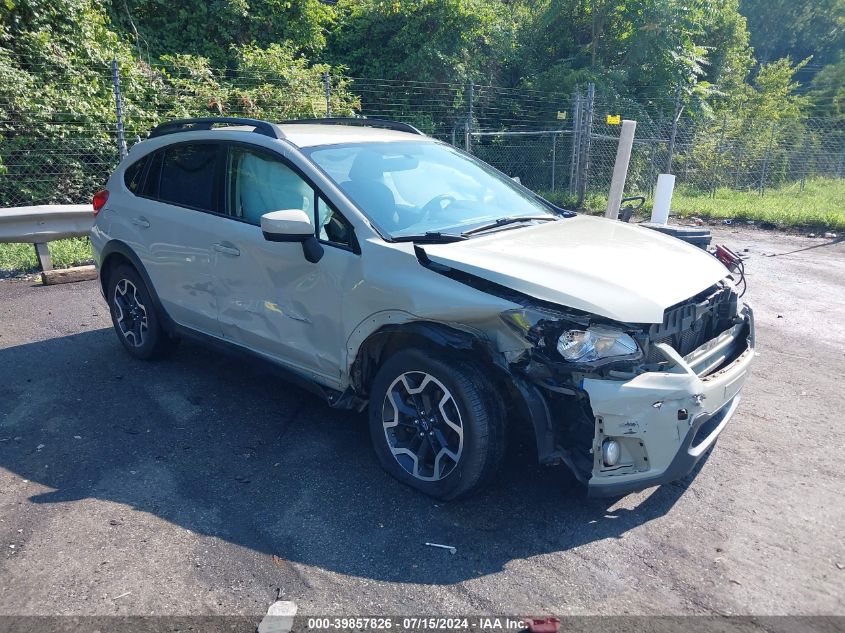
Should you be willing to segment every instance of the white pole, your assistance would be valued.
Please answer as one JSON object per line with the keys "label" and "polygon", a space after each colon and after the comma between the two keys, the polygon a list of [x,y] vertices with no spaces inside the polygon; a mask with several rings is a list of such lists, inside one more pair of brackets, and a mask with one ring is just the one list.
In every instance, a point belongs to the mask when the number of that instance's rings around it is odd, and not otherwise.
{"label": "white pole", "polygon": [[608,205],[605,218],[617,219],[622,200],[637,122],[630,120],[623,120],[609,194]]}
{"label": "white pole", "polygon": [[651,222],[658,224],[666,224],[668,220],[675,181],[675,175],[667,174],[659,174],[655,191]]}

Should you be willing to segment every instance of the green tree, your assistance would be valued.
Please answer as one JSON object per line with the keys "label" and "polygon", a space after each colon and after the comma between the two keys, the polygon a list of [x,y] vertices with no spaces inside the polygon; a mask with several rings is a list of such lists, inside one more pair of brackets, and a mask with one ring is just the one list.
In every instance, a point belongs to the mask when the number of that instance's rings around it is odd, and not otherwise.
{"label": "green tree", "polygon": [[845,0],[741,0],[741,12],[747,17],[751,34],[751,42],[757,60],[762,63],[769,62],[788,56],[794,59],[804,59],[812,56],[815,67],[834,62],[845,45]]}
{"label": "green tree", "polygon": [[[0,180],[0,205],[86,201],[102,185],[118,159],[111,61],[118,59],[128,141],[145,136],[151,127],[168,118],[217,114],[241,114],[277,119],[325,114],[322,73],[332,71],[328,65],[311,65],[292,44],[260,46],[253,43],[226,48],[229,69],[212,69],[210,60],[192,55],[174,54],[153,65],[138,60],[134,44],[114,27],[104,6],[97,0],[4,0],[0,5],[0,162],[7,175]],[[341,77],[333,76],[333,110],[341,114],[351,113],[358,103]]]}
{"label": "green tree", "polygon": [[111,165],[117,156],[113,131],[115,118],[109,64],[114,56],[131,64],[130,48],[109,28],[108,18],[96,0],[6,0],[0,6],[0,126],[0,158],[9,175],[0,180],[0,205],[53,201],[64,202],[86,200],[104,180],[103,166]]}
{"label": "green tree", "polygon": [[845,121],[845,52],[841,52],[837,61],[822,68],[813,79],[809,94],[815,116],[835,119],[840,122]]}
{"label": "green tree", "polygon": [[140,58],[148,58],[154,62],[164,55],[189,54],[207,58],[212,66],[222,68],[232,63],[231,47],[255,44],[262,47],[283,42],[297,52],[313,56],[325,46],[325,29],[331,21],[334,11],[331,7],[317,0],[190,0],[111,0],[110,10],[113,20],[135,43]]}
{"label": "green tree", "polygon": [[330,58],[336,64],[345,66],[354,76],[434,82],[496,81],[502,64],[513,60],[512,41],[521,5],[517,3],[493,2],[482,0],[340,0],[337,6],[337,17],[330,38]]}
{"label": "green tree", "polygon": [[701,105],[721,87],[733,87],[743,82],[751,62],[745,21],[738,11],[738,0],[544,0],[531,23],[522,31],[526,61],[534,77],[529,83],[541,88],[569,91],[589,80],[598,83],[604,93],[613,93],[647,103],[651,109],[673,110],[675,87],[681,86],[691,105]]}
{"label": "green tree", "polygon": [[[790,162],[793,147],[804,147],[810,151],[818,142],[805,123],[810,98],[797,92],[799,84],[794,78],[807,62],[793,64],[788,57],[761,66],[753,83],[744,85],[726,99],[712,117],[699,128],[687,161],[703,174],[709,185],[745,188],[757,188],[764,164],[769,175],[781,173],[780,180],[786,180],[792,169]],[[732,174],[746,174],[748,179],[744,181],[737,181]]]}
{"label": "green tree", "polygon": [[[254,44],[231,48],[230,54],[236,69],[234,82],[223,70],[211,68],[207,59],[189,55],[163,56],[164,65],[158,69],[159,93],[165,96],[158,109],[163,111],[166,118],[215,115],[222,116],[241,116],[279,121],[284,119],[321,117],[326,115],[323,74],[332,70],[326,64],[310,65],[303,57],[297,56],[291,46],[274,44],[264,49]],[[334,76],[332,83],[332,112],[338,116],[353,115],[360,102],[348,91],[348,81],[342,77]]]}

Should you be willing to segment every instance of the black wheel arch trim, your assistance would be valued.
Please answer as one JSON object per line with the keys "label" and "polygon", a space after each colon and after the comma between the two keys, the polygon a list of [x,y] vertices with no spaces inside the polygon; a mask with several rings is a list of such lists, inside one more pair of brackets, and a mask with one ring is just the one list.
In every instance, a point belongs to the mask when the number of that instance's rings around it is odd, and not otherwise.
{"label": "black wheel arch trim", "polygon": [[514,389],[514,395],[519,398],[534,432],[539,463],[544,464],[558,463],[563,461],[571,466],[568,454],[556,445],[554,424],[547,403],[537,387],[524,378],[513,372],[501,353],[494,349],[491,342],[475,332],[460,329],[441,323],[425,321],[413,321],[408,323],[385,325],[368,336],[360,346],[351,371],[351,377],[355,391],[361,397],[368,397],[369,385],[379,367],[385,360],[381,358],[393,335],[401,334],[424,341],[439,349],[460,354],[473,354],[484,363],[489,365],[499,372],[502,379],[511,383]]}
{"label": "black wheel arch trim", "polygon": [[371,381],[383,360],[382,356],[390,345],[399,337],[421,340],[431,344],[440,349],[454,351],[459,350],[468,351],[480,346],[487,352],[490,345],[479,336],[441,323],[426,321],[412,321],[405,323],[384,325],[367,336],[358,348],[350,373],[353,386],[359,393],[366,395]]}

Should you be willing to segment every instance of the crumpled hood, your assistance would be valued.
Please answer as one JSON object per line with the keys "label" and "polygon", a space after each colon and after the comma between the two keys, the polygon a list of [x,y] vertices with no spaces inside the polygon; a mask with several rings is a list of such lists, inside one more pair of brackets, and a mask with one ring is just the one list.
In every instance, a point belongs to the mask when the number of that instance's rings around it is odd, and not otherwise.
{"label": "crumpled hood", "polygon": [[693,296],[726,277],[729,273],[718,260],[701,249],[655,231],[618,221],[579,215],[572,218],[486,234],[461,242],[423,246],[424,251],[432,261],[475,275],[541,300],[599,315],[617,321],[635,323],[662,323],[664,309]]}

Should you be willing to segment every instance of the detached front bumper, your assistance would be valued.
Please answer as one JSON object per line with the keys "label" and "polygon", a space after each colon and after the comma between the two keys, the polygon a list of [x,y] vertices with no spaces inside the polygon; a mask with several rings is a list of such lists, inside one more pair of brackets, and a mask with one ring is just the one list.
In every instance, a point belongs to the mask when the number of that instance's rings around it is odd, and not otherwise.
{"label": "detached front bumper", "polygon": [[[644,373],[630,380],[584,379],[582,385],[589,397],[595,420],[592,473],[587,483],[589,496],[616,496],[677,480],[691,472],[730,420],[740,402],[740,393],[748,374],[754,354],[754,324],[752,310],[747,305],[742,310],[743,322],[682,358],[668,345],[657,346],[673,367],[666,371]],[[616,465],[610,467],[603,464],[601,446],[608,437],[620,443],[621,455]]]}

